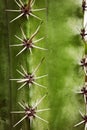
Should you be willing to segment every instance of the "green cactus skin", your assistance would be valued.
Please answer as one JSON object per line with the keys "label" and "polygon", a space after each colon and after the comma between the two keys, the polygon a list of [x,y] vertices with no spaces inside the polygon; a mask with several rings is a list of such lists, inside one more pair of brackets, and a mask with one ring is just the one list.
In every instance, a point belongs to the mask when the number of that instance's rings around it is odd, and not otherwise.
{"label": "green cactus skin", "polygon": [[82,22],[83,21],[80,35],[81,35],[84,46],[83,49],[84,47],[84,52],[83,50],[84,53],[80,62],[84,72],[84,79],[83,77],[84,80],[82,88],[77,92],[78,95],[83,96],[84,104],[85,105],[82,105],[83,108],[80,107],[80,109],[84,109],[82,110],[83,111],[79,110],[79,113],[82,118],[83,119],[74,126],[76,127],[81,127],[79,126],[84,125],[84,128],[82,128],[86,130],[87,128],[87,119],[86,121],[87,115],[87,96],[86,92],[87,86],[87,73],[86,69],[87,71],[86,61],[87,57],[86,59],[87,55],[87,42],[86,37],[87,33],[86,32],[86,24],[87,26],[86,21],[87,21],[86,18],[86,10],[87,6],[86,5],[87,1],[86,0],[82,0],[82,6],[83,16],[82,20],[83,18]]}
{"label": "green cactus skin", "polygon": [[[15,44],[20,42],[13,36],[16,35],[17,35],[21,37],[20,25],[22,27],[25,32],[27,36],[30,36],[36,29],[40,23],[41,22],[31,17],[29,22],[28,20],[27,22],[26,18],[21,18],[10,24],[9,25],[10,20],[16,16],[16,13],[9,12],[5,12],[5,9],[13,9],[17,8],[16,3],[15,5],[14,1],[9,0],[5,0],[5,1],[0,2],[0,7],[1,17],[0,21],[1,37],[1,46],[0,51],[1,49],[1,56],[0,54],[1,59],[0,64],[0,73],[1,71],[0,78],[0,106],[1,104],[0,113],[0,129],[3,130],[18,130],[22,128],[22,130],[27,130],[31,129],[38,130],[42,128],[42,130],[47,129],[48,129],[48,125],[43,122],[38,120],[38,119],[35,120],[31,128],[30,129],[29,122],[30,121],[25,120],[19,125],[15,128],[11,127],[23,116],[21,115],[12,115],[9,113],[13,110],[18,110],[22,109],[18,106],[17,102],[23,100],[30,102],[32,102],[36,101],[37,98],[39,98],[45,94],[47,90],[45,90],[36,86],[35,85],[30,88],[30,90],[26,87],[19,91],[17,91],[17,89],[19,86],[16,82],[10,81],[8,80],[11,78],[19,77],[19,75],[16,71],[16,69],[19,69],[20,71],[20,65],[22,64],[25,68],[26,69],[32,71],[37,65],[42,57],[46,56],[46,52],[39,50],[33,50],[33,55],[30,55],[27,51],[17,57],[16,56],[16,55],[19,50],[20,49],[16,47],[14,48],[10,48],[9,45]],[[46,28],[45,30],[46,24],[46,11],[42,11],[37,13],[36,14],[41,17],[44,21],[38,34],[35,38],[35,39],[40,38],[44,36],[46,36]],[[46,68],[46,60],[45,60],[38,71],[37,74],[38,75],[46,74],[47,73]],[[44,7],[46,6],[46,2],[37,0],[35,4],[35,7]],[[39,106],[39,108],[48,107],[48,105],[47,96],[46,98]],[[38,43],[37,42],[38,46],[44,47],[45,49],[46,45],[46,37],[44,40]],[[47,79],[45,78],[40,80],[39,79],[39,83],[44,85],[47,86]],[[49,117],[47,116],[48,112],[47,111],[46,114],[42,113],[43,114],[40,114],[44,119]]]}
{"label": "green cactus skin", "polygon": [[49,130],[80,130],[84,129],[84,125],[74,128],[74,125],[80,121],[81,121],[81,117],[79,114],[79,109],[83,110],[84,113],[84,101],[82,97],[74,93],[83,85],[84,79],[84,74],[83,70],[79,67],[78,63],[82,57],[82,56],[84,52],[84,44],[82,41],[77,28],[81,29],[82,18],[83,18],[80,1],[66,0],[59,1],[55,0],[53,1],[48,1],[48,17],[47,28],[48,40],[48,44],[47,44],[49,49],[48,56],[47,65],[51,65],[48,68],[48,75],[49,73],[48,82],[49,99],[51,111],[49,112],[50,118]]}
{"label": "green cactus skin", "polygon": [[[27,35],[32,33],[37,28],[38,24],[38,20],[34,20],[32,17],[29,24],[26,20],[20,19],[16,21],[9,25],[9,21],[15,16],[15,13],[9,13],[3,12],[3,9],[8,8],[16,8],[14,1],[9,0],[7,1],[5,0],[5,3],[2,1],[0,5],[1,16],[0,23],[1,32],[1,44],[0,53],[1,51],[0,71],[2,75],[0,75],[0,86],[4,85],[0,89],[0,96],[1,94],[0,102],[3,102],[5,96],[6,98],[6,102],[10,105],[3,106],[3,109],[0,108],[0,113],[3,114],[4,107],[7,111],[7,117],[4,118],[8,120],[5,123],[2,118],[0,128],[2,130],[13,130],[11,125],[9,129],[9,124],[13,124],[19,120],[21,116],[19,117],[12,115],[11,120],[8,114],[11,110],[15,109],[20,109],[17,104],[17,101],[21,100],[21,97],[27,101],[30,100],[34,101],[36,99],[41,95],[47,91],[43,89],[38,89],[34,87],[32,89],[28,94],[27,88],[17,93],[17,86],[16,82],[9,82],[9,77],[13,77],[20,76],[16,73],[16,69],[19,69],[21,62],[25,68],[30,68],[31,71],[40,61],[41,57],[46,56],[46,60],[44,62],[41,66],[39,72],[38,70],[38,75],[46,72],[49,74],[48,79],[41,79],[40,83],[48,86],[48,93],[49,91],[48,99],[41,103],[41,108],[50,104],[51,111],[46,114],[41,114],[46,120],[50,114],[49,121],[49,126],[42,122],[37,120],[34,122],[32,130],[80,130],[84,129],[84,125],[81,126],[74,129],[74,125],[80,121],[81,117],[79,114],[79,109],[84,112],[84,102],[82,97],[73,92],[77,91],[78,86],[82,87],[84,80],[84,73],[78,65],[78,61],[81,59],[84,52],[84,45],[79,35],[77,28],[81,28],[82,15],[81,4],[79,0],[75,1],[71,0],[67,0],[59,1],[55,0],[49,1],[50,0],[43,1],[37,0],[35,6],[39,7],[43,7],[47,6],[47,16],[42,12],[37,14],[39,17],[44,18],[44,22],[39,33],[37,37],[43,36],[43,35],[47,34],[47,40],[43,41],[38,44],[49,49],[46,53],[38,50],[34,50],[33,53],[34,56],[31,56],[27,53],[16,58],[15,56],[19,50],[14,48],[9,48],[8,44],[15,44],[12,42],[18,42],[14,36],[15,34],[21,36],[20,32],[19,25],[22,25]],[[23,130],[25,130],[29,127],[27,121],[22,122],[23,126]],[[18,130],[21,128],[21,124],[14,129]],[[6,79],[3,83],[1,79]],[[9,20],[7,19],[7,13]],[[8,99],[8,95],[11,97]],[[8,103],[10,99],[10,104]],[[0,116],[0,118],[2,117],[4,116]],[[5,64],[2,63],[5,62]],[[3,91],[3,95],[2,94]]]}

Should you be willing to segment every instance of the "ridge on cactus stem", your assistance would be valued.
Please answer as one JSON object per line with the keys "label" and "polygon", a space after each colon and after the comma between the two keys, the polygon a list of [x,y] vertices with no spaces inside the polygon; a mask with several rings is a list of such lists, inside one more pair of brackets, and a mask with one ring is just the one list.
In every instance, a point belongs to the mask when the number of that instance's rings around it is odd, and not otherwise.
{"label": "ridge on cactus stem", "polygon": [[16,83],[22,83],[22,84],[18,89],[18,90],[22,89],[25,85],[29,85],[29,89],[32,84],[39,86],[38,87],[46,88],[46,87],[42,85],[37,83],[36,80],[43,78],[47,76],[48,76],[48,74],[37,77],[36,78],[35,74],[38,70],[44,59],[43,57],[42,59],[38,65],[37,66],[32,73],[28,73],[21,64],[21,68],[23,72],[22,72],[18,70],[16,71],[23,77],[19,79],[11,79],[9,80],[14,80],[18,82]]}
{"label": "ridge on cactus stem", "polygon": [[[33,48],[40,49],[40,50],[47,50],[48,49],[42,48],[36,45],[36,43],[44,39],[44,37],[41,38],[39,39],[34,41],[33,39],[37,34],[38,33],[41,26],[41,24],[38,27],[35,32],[31,35],[31,37],[29,38],[27,38],[22,28],[21,28],[22,36],[23,36],[23,38],[21,38],[15,35],[16,38],[22,42],[21,44],[16,44],[16,45],[10,45],[11,47],[21,47],[22,46],[23,47],[22,50],[16,56],[20,55],[21,53],[28,49],[32,55],[32,50]],[[42,23],[42,22],[41,22]]]}
{"label": "ridge on cactus stem", "polygon": [[85,74],[87,75],[87,58],[86,54],[84,58],[82,58],[82,60],[80,61],[80,65],[84,70]]}
{"label": "ridge on cactus stem", "polygon": [[75,125],[74,127],[76,127],[82,124],[85,124],[85,129],[83,130],[86,130],[87,128],[87,115],[83,115],[81,111],[79,111],[80,115],[81,115],[83,120]]}
{"label": "ridge on cactus stem", "polygon": [[30,106],[28,103],[24,102],[23,103],[19,102],[18,102],[21,107],[22,107],[23,111],[13,111],[10,113],[19,114],[24,114],[23,118],[20,119],[13,127],[17,126],[20,122],[21,123],[24,119],[29,119],[31,121],[36,118],[37,118],[47,123],[49,122],[39,116],[38,117],[37,113],[46,111],[51,110],[49,108],[37,110],[37,106],[41,103],[46,96],[48,94],[45,94],[42,98],[37,101],[34,105]]}
{"label": "ridge on cactus stem", "polygon": [[41,20],[41,18],[40,18],[33,13],[34,12],[45,10],[47,8],[33,9],[34,3],[35,5],[35,0],[28,0],[28,3],[24,4],[21,0],[19,0],[19,2],[16,0],[14,0],[17,5],[19,8],[18,10],[8,9],[5,11],[15,12],[20,14],[12,20],[9,22],[11,23],[16,20],[23,16],[26,16],[28,20],[30,16],[31,16],[39,20]]}
{"label": "ridge on cactus stem", "polygon": [[84,69],[85,75],[85,83],[81,90],[75,93],[82,94],[84,98],[85,112],[84,116],[80,110],[79,112],[82,118],[82,121],[76,124],[74,127],[76,127],[82,124],[84,124],[85,125],[84,130],[87,130],[87,51],[86,53],[87,45],[86,47],[87,42],[86,38],[87,32],[86,28],[87,24],[87,22],[84,26],[85,18],[85,12],[87,8],[86,2],[87,0],[82,0],[82,10],[84,14],[83,15],[83,25],[82,23],[83,26],[81,30],[80,35],[81,36],[83,41],[84,41],[85,45],[84,50],[85,52],[84,53],[85,55],[80,62],[80,66]]}
{"label": "ridge on cactus stem", "polygon": [[86,9],[87,9],[86,0],[82,0],[82,8],[83,14]]}

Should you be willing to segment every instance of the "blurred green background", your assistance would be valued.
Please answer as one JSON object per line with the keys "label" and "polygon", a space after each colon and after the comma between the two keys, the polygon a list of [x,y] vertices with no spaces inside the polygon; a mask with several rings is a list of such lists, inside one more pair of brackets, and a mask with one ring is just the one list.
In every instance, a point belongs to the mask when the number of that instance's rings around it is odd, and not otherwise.
{"label": "blurred green background", "polygon": [[[35,14],[43,19],[43,23],[41,27],[39,32],[35,38],[36,39],[45,36],[45,39],[39,43],[36,43],[40,46],[48,49],[48,51],[43,51],[35,49],[33,51],[33,55],[30,55],[28,51],[26,51],[16,58],[16,54],[20,51],[21,47],[14,47],[10,48],[9,45],[14,44],[21,42],[14,37],[15,34],[21,37],[21,33],[20,26],[22,27],[28,37],[34,32],[40,23],[40,21],[34,18],[30,17],[30,21],[27,21],[26,18],[21,18],[10,24],[9,21],[19,14],[15,13],[5,12],[5,9],[18,9],[14,1],[15,0],[4,0],[0,2],[0,39],[1,37],[0,44],[0,102],[0,130],[29,130],[29,123],[26,119],[15,128],[11,127],[24,115],[19,115],[9,114],[13,110],[21,110],[21,109],[17,102],[23,100],[27,102],[35,102],[37,98],[41,98],[48,91],[48,95],[38,107],[39,108],[46,108],[50,107],[52,109],[48,112],[44,112],[40,114],[41,117],[49,121],[49,124],[45,124],[45,123],[37,119],[35,119],[32,125],[31,130],[83,130],[84,125],[77,127],[79,128],[74,128],[75,124],[82,120],[79,113],[79,109],[84,113],[84,104],[82,96],[75,94],[75,91],[79,90],[82,86],[84,82],[84,75],[82,69],[78,65],[78,63],[82,57],[84,53],[84,45],[79,35],[79,30],[82,26],[82,22],[83,16],[81,8],[81,1],[77,0],[78,1],[68,0],[47,0],[39,1],[41,0],[36,0],[34,8],[38,8],[47,7],[46,11],[41,11]],[[37,65],[40,61],[42,57],[45,57],[45,60],[42,65],[41,65],[37,74],[38,75],[48,74],[48,77],[39,80],[38,83],[45,85],[49,89],[45,90],[34,85],[29,90],[27,86],[19,91],[16,89],[20,86],[14,81],[9,81],[10,78],[18,78],[21,76],[16,72],[16,68],[20,70],[21,63],[27,71],[32,71]]]}

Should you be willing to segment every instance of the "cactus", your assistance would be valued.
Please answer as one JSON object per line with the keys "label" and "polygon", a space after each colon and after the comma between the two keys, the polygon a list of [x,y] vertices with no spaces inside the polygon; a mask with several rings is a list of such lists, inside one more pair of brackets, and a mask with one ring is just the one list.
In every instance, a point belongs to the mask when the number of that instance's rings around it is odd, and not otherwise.
{"label": "cactus", "polygon": [[84,82],[84,72],[82,68],[80,67],[79,63],[84,53],[84,44],[81,36],[79,31],[82,27],[83,12],[81,7],[82,1],[77,0],[77,1],[70,0],[58,1],[58,2],[55,0],[51,2],[48,2],[48,21],[47,25],[48,43],[48,49],[50,50],[48,53],[48,60],[47,64],[49,65],[50,63],[50,67],[48,67],[48,75],[49,73],[48,80],[49,85],[48,89],[49,93],[50,100],[49,98],[51,110],[49,114],[50,115],[49,122],[50,122],[49,127],[50,130],[80,130],[84,129],[84,125],[82,125],[78,127],[74,127],[74,125],[80,121],[81,121],[81,117],[79,113],[79,110],[83,112],[84,108],[84,104],[83,99],[80,95],[76,94],[76,91],[80,89]]}
{"label": "cactus", "polygon": [[[21,129],[19,130],[28,129],[40,129],[40,125],[38,124],[41,124],[42,129],[46,129],[49,125],[44,125],[44,123],[39,120],[47,121],[36,114],[37,113],[41,112],[42,117],[44,116],[44,112],[42,111],[46,111],[50,109],[40,109],[39,106],[37,110],[37,105],[41,102],[43,98],[42,98],[37,102],[35,108],[31,107],[27,108],[25,109],[29,109],[29,111],[25,110],[25,114],[27,115],[28,114],[27,118],[19,125],[16,125],[20,122],[25,118],[23,118],[16,124],[15,123],[23,116],[20,114],[16,114],[14,115],[12,111],[19,110],[19,113],[21,108],[20,108],[17,103],[18,101],[21,105],[21,101],[26,102],[30,105],[32,103],[36,101],[36,99],[41,97],[47,90],[41,90],[41,87],[45,87],[43,85],[44,81],[46,86],[46,78],[42,79],[42,78],[48,76],[46,75],[38,76],[36,75],[41,75],[42,72],[45,73],[46,68],[44,62],[42,66],[42,71],[40,69],[38,70],[39,67],[43,60],[42,58],[41,62],[40,62],[40,58],[44,56],[44,52],[40,51],[39,53],[39,49],[44,50],[45,46],[44,42],[47,40],[40,41],[44,38],[40,38],[44,35],[45,37],[45,22],[43,23],[42,27],[41,27],[43,31],[39,31],[40,25],[37,29],[37,26],[41,23],[37,19],[41,20],[36,14],[40,15],[40,11],[45,10],[45,8],[38,8],[41,4],[41,6],[45,6],[45,1],[41,2],[37,1],[36,3],[32,0],[22,2],[21,0],[18,1],[14,0],[16,1],[5,0],[5,2],[1,2],[1,11],[2,13],[4,9],[4,13],[3,12],[1,16],[5,15],[1,22],[1,28],[3,24],[3,31],[5,27],[7,30],[3,32],[6,33],[6,37],[7,38],[3,37],[5,36],[5,34],[1,33],[2,39],[2,47],[3,47],[3,43],[4,42],[4,46],[5,50],[6,49],[5,53],[1,55],[3,58],[1,62],[4,60],[6,62],[5,66],[1,70],[3,74],[3,79],[5,80],[3,84],[3,89],[0,91],[5,90],[3,94],[0,94],[1,98],[1,106],[2,108],[0,112],[1,124],[0,129],[11,129],[9,130],[16,129]],[[23,90],[17,91],[18,85],[16,82],[10,81],[13,77],[19,77],[18,73],[22,75],[24,79],[17,82],[24,82],[25,76],[27,77],[25,78],[30,80],[25,83],[28,84],[29,82],[29,87],[25,87],[21,89]],[[43,13],[41,15],[44,20],[45,21],[46,20],[45,13],[41,12]],[[35,117],[34,122],[30,125],[31,119],[31,117]],[[48,104],[49,103],[43,102],[42,102],[40,107]],[[18,49],[19,43],[18,39],[19,40],[23,43]],[[20,13],[22,12],[22,15],[20,14],[17,18],[16,13]],[[21,11],[16,9],[17,8],[17,4],[21,10]],[[34,5],[35,9],[31,9],[31,5],[33,7]],[[37,41],[40,46],[41,43],[41,47],[37,46]],[[14,19],[10,21],[10,20],[13,16],[15,18]],[[32,74],[30,73],[25,74],[25,72],[32,72]],[[38,83],[34,80],[38,80],[39,78],[39,83]],[[33,87],[29,88],[30,86],[30,82]],[[34,116],[33,113],[32,113],[34,109],[35,109]],[[13,125],[17,127],[13,129]],[[40,35],[36,36],[37,32]],[[6,38],[5,42],[3,41],[4,38]],[[21,72],[20,67],[21,65],[21,68],[23,72]],[[33,54],[29,54],[29,52],[30,51]],[[4,72],[6,73],[3,73],[3,69],[5,69]],[[10,47],[14,45],[14,48]],[[35,50],[31,48],[36,48],[36,50]],[[35,67],[38,63],[38,65],[35,69]],[[22,36],[23,38],[24,41],[22,41]],[[29,113],[31,112],[30,116],[29,117]],[[17,54],[18,57],[16,57],[16,53]],[[38,85],[40,87],[35,87]],[[28,4],[26,6],[25,2],[26,3]],[[22,48],[21,52],[19,49],[21,49]],[[25,68],[27,69],[25,71],[24,67]],[[27,16],[27,20],[26,18],[25,16]],[[29,41],[28,37],[30,37]],[[2,53],[3,48],[2,49],[1,51]],[[28,52],[27,49],[29,49],[29,50]],[[38,72],[35,71],[39,70],[38,71]],[[21,32],[20,30],[21,27]],[[16,48],[15,46],[16,43]],[[31,46],[29,45],[32,44]],[[23,46],[24,48],[21,47]]]}
{"label": "cactus", "polygon": [[76,92],[79,94],[83,95],[84,101],[83,99],[84,105],[84,115],[79,109],[79,112],[82,118],[82,121],[81,121],[74,126],[77,127],[83,124],[84,124],[84,130],[86,130],[87,128],[87,92],[86,94],[87,88],[87,67],[86,63],[87,63],[86,61],[87,57],[86,59],[87,55],[87,49],[86,51],[87,47],[87,43],[86,36],[87,35],[86,30],[86,26],[87,22],[86,24],[87,20],[85,20],[86,16],[86,14],[85,14],[87,6],[86,5],[86,0],[82,0],[82,4],[83,14],[83,28],[81,29],[81,33],[80,34],[82,38],[84,46],[84,55],[82,59],[80,64],[83,69],[85,77],[84,75],[84,83],[82,84],[84,84],[80,91]]}
{"label": "cactus", "polygon": [[[0,7],[1,17],[0,21],[1,35],[1,45],[0,50],[1,54],[0,71],[1,72],[0,79],[0,129],[3,130],[37,130],[84,130],[84,122],[85,124],[85,130],[86,130],[86,124],[87,120],[86,111],[85,107],[86,101],[86,84],[87,79],[86,72],[86,61],[87,47],[85,38],[87,34],[85,30],[86,24],[84,21],[84,11],[86,13],[87,5],[85,0],[78,1],[68,0],[51,0],[53,1],[45,0],[36,0],[33,11],[34,11],[34,15],[28,13],[30,8],[30,4],[27,0],[25,1],[29,4],[25,5],[23,3],[21,10],[17,11],[22,3],[15,1],[9,0],[5,0],[0,2]],[[40,42],[34,44],[36,45],[34,46],[28,46],[27,41],[32,35],[41,23],[41,18],[44,22],[40,27],[40,29],[37,34],[32,41],[42,40]],[[42,110],[49,110],[51,107],[50,111],[46,111],[38,115],[42,118],[48,121],[49,125],[39,120],[40,118],[33,121],[32,125],[30,125],[30,117],[35,118],[36,111]],[[37,87],[33,82],[37,81],[33,78],[43,74],[49,74],[48,77],[42,78],[38,80],[38,84],[47,86],[47,90],[41,87]],[[34,77],[30,76],[40,62],[41,57],[46,57],[44,61]],[[32,104],[36,103],[38,98],[42,99],[48,90],[48,95],[38,106],[38,108],[33,109]],[[39,50],[40,48],[48,49],[48,51],[43,51]],[[36,9],[45,10],[40,12],[35,12],[38,10]],[[27,74],[25,79],[24,68]],[[38,50],[34,47],[36,46],[40,47]],[[17,83],[21,81],[21,90],[20,88],[20,84]],[[24,119],[28,116],[29,120]],[[46,35],[46,39],[42,37]],[[16,12],[11,11],[16,9]],[[10,80],[18,80],[16,81],[12,81]],[[23,118],[23,113],[25,115]],[[81,125],[79,126],[79,121]],[[16,89],[20,89],[19,91]],[[19,7],[16,6],[19,5]],[[73,127],[77,126],[79,127]]]}

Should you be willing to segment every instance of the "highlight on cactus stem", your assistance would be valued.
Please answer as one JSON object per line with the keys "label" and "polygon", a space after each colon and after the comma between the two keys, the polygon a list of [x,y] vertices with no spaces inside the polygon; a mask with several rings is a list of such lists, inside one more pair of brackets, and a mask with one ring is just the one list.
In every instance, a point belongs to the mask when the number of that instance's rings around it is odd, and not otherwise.
{"label": "highlight on cactus stem", "polygon": [[25,85],[29,85],[29,89],[30,88],[32,84],[39,86],[39,87],[46,88],[46,87],[36,82],[36,80],[43,78],[49,75],[45,74],[47,75],[41,75],[43,76],[36,77],[35,74],[38,70],[40,66],[44,59],[43,57],[42,59],[38,65],[37,66],[32,73],[28,73],[21,64],[21,68],[23,72],[22,72],[18,70],[16,71],[23,77],[19,79],[11,79],[9,80],[14,80],[18,82],[16,83],[22,83],[22,84],[18,89],[18,90],[22,89]]}
{"label": "highlight on cactus stem", "polygon": [[20,119],[13,127],[17,126],[17,125],[23,121],[25,119],[29,119],[32,124],[32,120],[36,118],[37,118],[47,123],[49,122],[39,116],[38,117],[37,113],[46,111],[51,110],[49,108],[37,110],[37,107],[42,101],[46,96],[48,94],[45,94],[42,98],[38,100],[35,104],[31,106],[27,103],[23,101],[23,103],[19,102],[18,102],[21,107],[22,107],[23,111],[13,111],[10,113],[19,114],[24,114],[23,118]]}
{"label": "highlight on cactus stem", "polygon": [[23,16],[26,16],[28,20],[30,16],[31,16],[39,20],[41,20],[41,18],[40,18],[33,13],[34,12],[45,10],[46,8],[37,9],[33,9],[34,3],[35,5],[35,0],[28,0],[28,3],[24,4],[21,0],[19,0],[19,2],[16,0],[14,0],[17,5],[19,8],[18,10],[8,9],[5,11],[16,12],[20,14],[12,20],[9,22],[11,23],[19,18]]}
{"label": "highlight on cactus stem", "polygon": [[85,124],[85,129],[83,130],[86,130],[87,128],[87,115],[83,115],[81,111],[79,111],[80,115],[81,115],[83,120],[75,125],[74,127],[76,127],[82,124]]}
{"label": "highlight on cactus stem", "polygon": [[87,75],[87,57],[86,54],[84,58],[81,59],[83,60],[81,60],[79,65],[83,68],[86,75]]}
{"label": "highlight on cactus stem", "polygon": [[86,9],[87,9],[86,0],[82,0],[82,8],[83,14]]}
{"label": "highlight on cactus stem", "polygon": [[11,45],[9,46],[14,47],[22,47],[20,46],[24,47],[22,49],[16,56],[20,55],[21,53],[28,49],[32,55],[32,49],[34,48],[42,50],[48,50],[45,48],[43,48],[36,45],[36,43],[44,39],[44,37],[40,38],[41,39],[33,40],[33,39],[37,34],[38,33],[41,26],[41,23],[36,30],[31,36],[30,38],[27,38],[22,28],[21,29],[22,34],[23,38],[18,37],[20,36],[15,35],[16,38],[22,42],[21,44]]}

